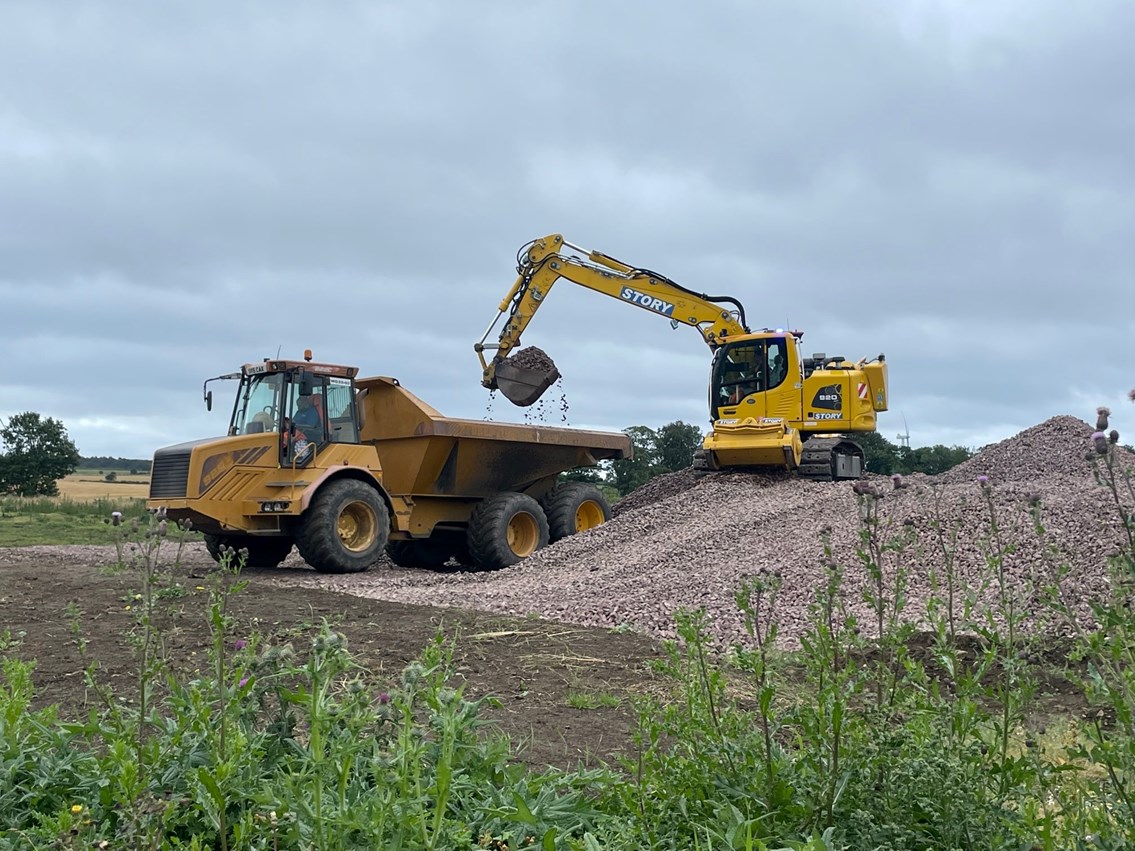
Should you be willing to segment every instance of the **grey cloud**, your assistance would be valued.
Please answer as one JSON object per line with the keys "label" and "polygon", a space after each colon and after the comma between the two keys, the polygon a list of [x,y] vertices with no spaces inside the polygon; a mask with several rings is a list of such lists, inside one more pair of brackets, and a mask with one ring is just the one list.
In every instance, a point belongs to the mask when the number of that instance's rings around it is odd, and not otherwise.
{"label": "grey cloud", "polygon": [[[559,3],[550,2],[273,4],[248,1],[222,4],[8,3],[0,36],[0,278],[5,346],[14,368],[0,388],[0,416],[35,405],[65,420],[120,418],[117,454],[146,454],[165,436],[187,439],[213,421],[196,408],[202,379],[284,348],[397,375],[447,414],[482,417],[487,400],[471,348],[513,277],[513,255],[522,242],[552,231],[707,292],[738,295],[752,325],[804,327],[806,346],[858,355],[888,352],[896,405],[925,432],[968,444],[996,429],[1023,428],[1099,392],[1117,395],[1135,380],[1113,353],[1129,343],[1135,306],[1135,173],[1128,150],[1135,113],[1135,7],[1111,0],[1076,9],[1057,3],[940,4],[911,0],[868,12],[857,2]],[[573,410],[584,423],[609,427],[705,419],[706,350],[698,339],[563,283],[525,337],[564,361]],[[618,380],[644,358],[666,374],[661,382],[644,373],[633,389]],[[1036,368],[1054,337],[1070,351],[1062,363]],[[83,425],[82,451],[96,455],[105,436]]]}

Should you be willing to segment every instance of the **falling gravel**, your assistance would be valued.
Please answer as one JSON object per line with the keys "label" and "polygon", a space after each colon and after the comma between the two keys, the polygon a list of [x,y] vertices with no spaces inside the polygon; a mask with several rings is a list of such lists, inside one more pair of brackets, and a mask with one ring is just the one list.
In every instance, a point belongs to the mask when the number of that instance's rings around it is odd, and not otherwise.
{"label": "falling gravel", "polygon": [[[724,473],[702,475],[686,470],[656,478],[617,504],[611,522],[549,546],[514,567],[491,573],[435,573],[378,565],[365,574],[334,578],[300,571],[281,580],[407,603],[477,608],[514,615],[536,615],[579,625],[621,627],[660,637],[672,637],[677,610],[703,608],[711,615],[715,637],[728,642],[744,639],[743,620],[733,598],[738,585],[750,577],[779,575],[782,585],[776,607],[782,643],[791,647],[811,622],[816,593],[828,580],[823,540],[844,573],[843,601],[869,634],[874,615],[862,600],[870,580],[858,556],[861,504],[850,483],[817,483],[783,475]],[[1109,493],[1096,484],[1086,457],[1092,428],[1074,417],[1057,417],[991,447],[941,477],[909,476],[897,488],[888,477],[870,478],[879,492],[879,535],[890,542],[903,541],[901,556],[889,552],[882,565],[889,583],[902,565],[908,586],[905,618],[922,624],[933,589],[952,581],[959,601],[969,593],[981,607],[993,605],[997,585],[988,565],[1000,546],[1010,593],[1038,629],[1060,629],[1045,620],[1034,589],[1047,585],[1063,564],[1069,568],[1065,597],[1081,614],[1108,590],[1107,559],[1123,545],[1123,531]],[[995,505],[1000,544],[991,532],[988,496]],[[1039,505],[1045,529],[1043,540],[1036,531],[1033,504]],[[989,478],[988,491],[977,482],[978,475]],[[1118,456],[1130,466],[1130,454]]]}

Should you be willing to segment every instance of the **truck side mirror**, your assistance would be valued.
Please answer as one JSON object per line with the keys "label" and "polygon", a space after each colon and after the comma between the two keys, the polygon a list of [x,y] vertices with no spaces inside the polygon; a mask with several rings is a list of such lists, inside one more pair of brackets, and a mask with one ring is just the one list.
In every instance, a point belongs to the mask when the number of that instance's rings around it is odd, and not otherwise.
{"label": "truck side mirror", "polygon": [[299,396],[309,396],[313,395],[314,389],[314,383],[312,375],[305,370],[301,370],[299,374]]}
{"label": "truck side mirror", "polygon": [[207,411],[211,411],[212,407],[212,403],[213,395],[211,389],[205,393],[205,400]]}

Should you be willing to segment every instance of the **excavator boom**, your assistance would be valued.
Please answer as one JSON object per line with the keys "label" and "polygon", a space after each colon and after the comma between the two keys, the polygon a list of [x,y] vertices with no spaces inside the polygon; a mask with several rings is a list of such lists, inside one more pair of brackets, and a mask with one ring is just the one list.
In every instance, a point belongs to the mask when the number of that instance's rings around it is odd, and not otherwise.
{"label": "excavator boom", "polygon": [[[698,330],[708,345],[714,348],[730,337],[748,333],[743,305],[735,298],[697,293],[657,273],[631,266],[607,255],[567,243],[561,234],[552,234],[524,245],[518,256],[517,278],[498,308],[498,314],[475,347],[483,368],[483,386],[498,390],[514,404],[525,407],[534,403],[560,376],[551,360],[537,358],[524,362],[510,362],[509,357],[519,345],[521,336],[547,297],[553,285],[561,278]],[[503,318],[504,324],[495,343],[486,342]],[[496,354],[488,360],[483,353],[494,350]]]}
{"label": "excavator boom", "polygon": [[[752,332],[747,325],[744,308],[736,298],[697,293],[664,276],[566,242],[558,233],[527,243],[518,254],[517,277],[498,307],[498,314],[475,347],[483,369],[482,383],[522,408],[535,403],[560,375],[553,361],[537,348],[520,349],[520,338],[558,280],[565,280],[671,320],[696,328],[713,353],[709,389],[709,412],[713,426],[694,462],[696,466],[708,469],[775,467],[797,471],[806,478],[826,480],[859,477],[864,469],[864,450],[846,434],[876,431],[876,414],[887,409],[887,366],[883,355],[855,362],[817,352],[806,358],[801,351],[802,332],[767,328]],[[488,342],[504,319],[495,342]]]}

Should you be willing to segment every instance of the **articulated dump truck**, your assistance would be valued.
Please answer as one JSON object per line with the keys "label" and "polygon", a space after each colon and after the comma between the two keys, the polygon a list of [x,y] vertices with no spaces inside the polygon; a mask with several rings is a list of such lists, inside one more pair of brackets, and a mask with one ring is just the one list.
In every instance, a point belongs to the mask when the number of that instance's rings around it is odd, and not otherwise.
{"label": "articulated dump truck", "polygon": [[397,565],[437,568],[452,562],[478,569],[495,569],[516,563],[551,541],[600,525],[610,517],[610,506],[596,486],[577,482],[556,482],[560,472],[632,455],[626,434],[447,418],[389,377],[357,378],[356,367],[311,362],[310,351],[303,361],[271,359],[205,382],[205,405],[212,408],[210,382],[222,379],[239,381],[227,435],[161,448],[154,455],[148,506],[203,533],[209,553],[219,562],[228,548],[246,549],[248,566],[275,567],[296,547],[306,562],[321,573],[347,573],[367,570],[385,552]]}

